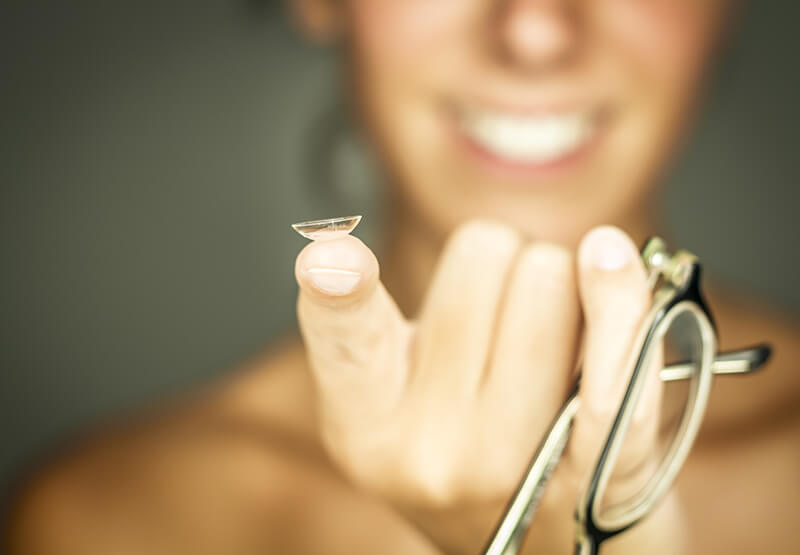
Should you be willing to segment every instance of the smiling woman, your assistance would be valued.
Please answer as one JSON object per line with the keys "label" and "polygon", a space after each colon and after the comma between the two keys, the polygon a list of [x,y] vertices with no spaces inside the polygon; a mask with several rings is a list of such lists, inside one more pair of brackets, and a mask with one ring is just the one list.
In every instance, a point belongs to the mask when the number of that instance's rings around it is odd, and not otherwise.
{"label": "smiling woman", "polygon": [[[10,541],[11,553],[145,553],[476,553],[484,546],[554,416],[569,397],[575,426],[538,508],[523,553],[572,553],[576,503],[590,490],[628,499],[659,462],[659,438],[675,416],[674,398],[658,377],[672,346],[641,336],[642,323],[657,322],[669,301],[690,299],[702,357],[702,387],[708,386],[716,348],[712,324],[696,286],[699,268],[686,252],[675,256],[693,269],[684,276],[678,266],[659,268],[666,284],[652,297],[654,259],[640,257],[637,245],[661,230],[659,183],[706,84],[705,77],[732,26],[731,2],[676,0],[570,2],[555,0],[292,0],[290,8],[307,39],[339,46],[354,116],[378,160],[386,182],[385,248],[378,255],[350,233],[358,217],[304,222],[294,228],[312,240],[295,258],[300,335],[254,360],[224,382],[160,411],[77,444],[35,476],[18,500]],[[764,373],[716,380],[703,427],[675,485],[658,492],[654,511],[602,547],[604,554],[780,553],[796,546],[800,480],[800,374],[793,371],[800,349],[797,325],[717,287],[706,290],[724,351],[767,339],[776,352]],[[622,404],[632,372],[642,401],[624,412],[625,443],[614,444],[614,470],[602,470],[603,484],[586,489]],[[581,521],[598,543],[604,531]],[[648,363],[633,363],[643,347]]]}
{"label": "smiling woman", "polygon": [[[506,221],[534,236],[575,246],[584,231],[599,223],[615,222],[641,240],[653,230],[645,204],[703,84],[702,78],[726,24],[728,2],[604,2],[578,7],[558,2],[440,2],[434,7],[416,3],[347,1],[328,25],[343,28],[358,107],[401,196],[438,232],[450,231],[459,221],[478,215]],[[323,15],[311,16],[319,28]],[[564,217],[566,204],[570,204],[568,223]],[[322,9],[308,5],[304,13]]]}

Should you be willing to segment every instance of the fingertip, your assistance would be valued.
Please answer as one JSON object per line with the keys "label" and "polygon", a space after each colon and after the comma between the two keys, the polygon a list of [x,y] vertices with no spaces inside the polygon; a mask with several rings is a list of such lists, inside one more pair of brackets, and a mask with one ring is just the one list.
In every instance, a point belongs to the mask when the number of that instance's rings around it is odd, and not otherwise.
{"label": "fingertip", "polygon": [[647,274],[635,244],[627,234],[619,228],[611,226],[600,226],[588,232],[581,242],[578,250],[579,284],[584,306],[591,314],[597,307],[602,313],[611,305],[636,307],[637,312],[646,304],[650,296]]}
{"label": "fingertip", "polygon": [[606,271],[619,271],[630,265],[637,257],[638,251],[635,245],[626,233],[617,227],[607,225],[594,228],[585,235],[580,244],[578,254],[579,262],[582,267],[588,269],[596,269]]}
{"label": "fingertip", "polygon": [[377,259],[370,249],[358,238],[351,236],[347,236],[336,239],[312,241],[298,255],[295,266],[295,275],[301,290],[314,296],[329,299],[351,297],[367,289],[377,281],[379,271]]}

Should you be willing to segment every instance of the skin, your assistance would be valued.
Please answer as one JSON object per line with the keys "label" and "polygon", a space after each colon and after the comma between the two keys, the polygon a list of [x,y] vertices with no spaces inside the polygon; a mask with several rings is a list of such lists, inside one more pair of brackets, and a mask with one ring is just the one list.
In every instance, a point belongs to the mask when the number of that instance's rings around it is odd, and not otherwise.
{"label": "skin", "polygon": [[[525,548],[529,553],[571,553],[574,506],[626,381],[624,368],[650,297],[636,245],[658,231],[656,183],[674,150],[726,25],[725,2],[679,0],[521,1],[297,0],[292,7],[310,38],[340,42],[358,115],[384,166],[392,208],[386,252],[379,257],[355,237],[310,243],[298,256],[295,269],[299,286],[298,315],[303,342],[294,337],[251,361],[228,379],[127,423],[91,435],[37,471],[19,496],[7,541],[10,553],[476,553],[483,545],[546,426],[568,391],[579,348],[583,350],[582,404],[568,448],[546,492]],[[800,351],[796,324],[716,286],[706,289],[726,350],[769,339],[776,351],[763,374],[716,380],[703,430],[674,488],[651,517],[605,546],[603,553],[775,553],[792,551],[798,541],[800,470],[800,376],[793,370]],[[454,114],[473,107],[516,112],[579,109],[598,114],[596,135],[580,155],[551,167],[522,167],[493,159],[465,145]],[[669,399],[657,379],[651,379],[609,488],[609,495],[623,498],[652,462],[654,435]]]}

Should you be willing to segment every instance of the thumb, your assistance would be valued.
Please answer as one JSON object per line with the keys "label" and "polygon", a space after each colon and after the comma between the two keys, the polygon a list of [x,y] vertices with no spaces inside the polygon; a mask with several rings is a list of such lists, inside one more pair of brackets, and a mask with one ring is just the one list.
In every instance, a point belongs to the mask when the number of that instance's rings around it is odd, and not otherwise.
{"label": "thumb", "polygon": [[376,257],[364,243],[351,235],[340,238],[312,242],[301,251],[296,260],[295,273],[300,289],[297,307],[300,327],[321,402],[323,422],[327,427],[342,428],[350,432],[367,425],[382,414],[388,413],[402,395],[408,370],[406,355],[410,339],[411,327],[379,280],[379,267]]}

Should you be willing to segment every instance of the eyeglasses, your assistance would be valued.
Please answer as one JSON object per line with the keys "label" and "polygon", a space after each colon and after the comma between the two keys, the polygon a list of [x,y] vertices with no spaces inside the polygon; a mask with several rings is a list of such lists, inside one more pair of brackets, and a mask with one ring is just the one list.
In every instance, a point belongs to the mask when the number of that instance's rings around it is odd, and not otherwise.
{"label": "eyeglasses", "polygon": [[[747,374],[760,368],[770,356],[770,346],[763,344],[747,349],[718,354],[715,326],[699,287],[700,266],[696,256],[681,250],[670,256],[662,239],[654,238],[648,241],[641,253],[648,275],[650,288],[655,290],[651,307],[641,326],[636,344],[641,346],[618,410],[603,444],[586,488],[576,507],[575,555],[595,555],[603,542],[632,527],[653,510],[671,487],[690,450],[702,422],[714,374]],[[679,362],[659,368],[660,378],[665,383],[682,384],[678,397],[686,401],[679,409],[668,433],[660,433],[658,463],[632,493],[621,499],[609,499],[606,490],[623,446],[636,407],[640,400],[650,372],[660,366],[661,357],[669,348],[678,353]],[[552,422],[484,552],[485,555],[513,555],[519,552],[547,483],[556,467],[567,444],[580,401],[577,380],[568,398]]]}

